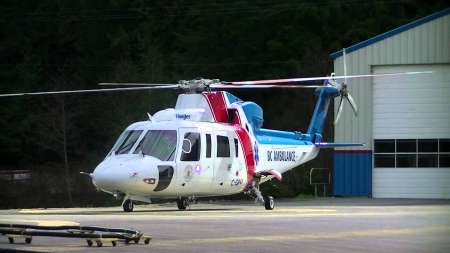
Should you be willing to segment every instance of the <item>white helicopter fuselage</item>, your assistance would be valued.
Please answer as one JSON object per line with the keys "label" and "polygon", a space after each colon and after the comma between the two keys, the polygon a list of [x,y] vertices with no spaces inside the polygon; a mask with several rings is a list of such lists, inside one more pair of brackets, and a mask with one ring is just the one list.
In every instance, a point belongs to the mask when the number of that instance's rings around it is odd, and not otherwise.
{"label": "white helicopter fuselage", "polygon": [[[101,190],[112,193],[125,193],[132,199],[144,201],[151,198],[166,198],[182,196],[209,196],[228,195],[241,192],[248,188],[255,174],[273,170],[280,174],[314,158],[318,154],[318,149],[311,145],[269,144],[269,137],[260,137],[259,142],[254,140],[246,130],[240,126],[203,122],[182,121],[176,122],[167,121],[159,122],[144,121],[132,125],[124,132],[130,134],[138,132],[139,134],[127,152],[118,154],[112,151],[96,169],[92,175],[94,184]],[[138,146],[150,133],[154,133],[152,140],[159,141],[148,154]],[[191,150],[183,150],[183,143],[186,145],[185,136],[193,138]],[[165,149],[170,145],[167,140],[169,137],[174,149],[174,154],[164,155]],[[274,176],[269,176],[261,180],[261,183]]]}
{"label": "white helicopter fuselage", "polygon": [[235,97],[224,92],[212,92],[200,94],[186,94],[180,95],[175,109],[167,109],[157,113],[148,121],[138,122],[129,126],[120,137],[108,156],[97,167],[91,175],[94,185],[100,190],[114,194],[127,195],[130,199],[148,202],[153,198],[171,198],[185,196],[194,196],[199,197],[229,195],[249,190],[255,177],[261,183],[275,177],[281,180],[281,174],[310,160],[317,156],[319,149],[311,142],[303,141],[296,133],[264,129],[260,129],[262,122],[258,121],[260,115],[262,121],[262,111],[256,104],[239,101],[234,101]]}

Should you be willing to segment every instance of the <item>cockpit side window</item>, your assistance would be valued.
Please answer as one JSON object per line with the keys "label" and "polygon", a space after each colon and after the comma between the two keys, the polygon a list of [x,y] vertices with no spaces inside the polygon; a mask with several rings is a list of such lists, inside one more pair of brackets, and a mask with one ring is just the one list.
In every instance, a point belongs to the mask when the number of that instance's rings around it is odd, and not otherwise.
{"label": "cockpit side window", "polygon": [[125,154],[129,152],[141,134],[142,134],[143,130],[125,130],[121,135],[112,149],[111,153],[109,155],[114,151],[116,155],[121,154]]}
{"label": "cockpit side window", "polygon": [[184,140],[190,140],[182,143],[190,143],[191,146],[190,149],[184,149],[183,147],[182,153],[180,159],[180,161],[199,161],[200,159],[201,144],[200,139],[200,133],[191,132],[185,133]]}
{"label": "cockpit side window", "polygon": [[173,161],[176,153],[177,139],[177,130],[149,130],[145,135],[133,153],[137,154],[142,151],[142,154],[152,156],[161,160],[162,161]]}

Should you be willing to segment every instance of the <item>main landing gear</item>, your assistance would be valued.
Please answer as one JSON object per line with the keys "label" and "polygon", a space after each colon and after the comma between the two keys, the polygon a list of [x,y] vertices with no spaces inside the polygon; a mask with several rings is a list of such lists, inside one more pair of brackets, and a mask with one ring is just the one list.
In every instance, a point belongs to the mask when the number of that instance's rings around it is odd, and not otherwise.
{"label": "main landing gear", "polygon": [[178,197],[177,200],[177,205],[179,210],[185,210],[188,206],[189,208],[191,203],[197,204],[197,198],[195,196],[191,196],[189,197]]}
{"label": "main landing gear", "polygon": [[262,205],[264,205],[266,210],[273,210],[274,208],[274,198],[271,196],[263,197],[260,190],[259,189],[259,184],[260,178],[254,178],[250,189],[244,192],[244,193],[249,195],[253,198],[255,199],[255,203],[258,202]]}
{"label": "main landing gear", "polygon": [[128,199],[124,200],[124,201],[122,205],[124,212],[132,212],[134,208],[134,205],[131,199]]}

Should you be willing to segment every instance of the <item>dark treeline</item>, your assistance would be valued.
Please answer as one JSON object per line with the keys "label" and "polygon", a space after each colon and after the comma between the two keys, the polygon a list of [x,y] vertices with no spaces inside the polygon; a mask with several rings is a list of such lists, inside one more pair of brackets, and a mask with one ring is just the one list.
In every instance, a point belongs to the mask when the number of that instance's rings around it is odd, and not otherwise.
{"label": "dark treeline", "polygon": [[[0,94],[11,93],[101,88],[97,84],[101,82],[130,82],[173,83],[178,80],[200,77],[231,81],[316,76],[322,76],[334,71],[329,54],[448,7],[447,1],[375,0],[276,1],[272,0],[175,0],[171,1],[113,0],[102,1],[22,0],[23,1],[0,1]],[[0,170],[31,170],[31,178],[23,184],[0,181],[0,208],[90,205],[105,205],[104,195],[97,193],[89,178],[79,171],[91,172],[104,157],[125,127],[136,121],[147,120],[147,114],[175,105],[177,91],[118,91],[61,95],[0,97]],[[264,109],[264,127],[285,130],[306,131],[316,99],[312,90],[252,90],[232,92],[243,99],[258,102]],[[294,197],[301,193],[310,194],[312,189],[309,185],[309,167],[332,167],[332,151],[323,151],[317,159],[285,175],[282,184],[267,184],[266,189],[277,197]],[[324,135],[325,140],[333,140],[332,120],[328,120]]]}

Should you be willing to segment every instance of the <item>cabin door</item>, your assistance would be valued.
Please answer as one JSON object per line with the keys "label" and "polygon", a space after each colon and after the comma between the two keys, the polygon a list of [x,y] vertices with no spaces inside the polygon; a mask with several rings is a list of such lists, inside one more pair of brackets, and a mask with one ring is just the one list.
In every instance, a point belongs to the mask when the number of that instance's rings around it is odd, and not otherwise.
{"label": "cabin door", "polygon": [[214,136],[213,136],[215,144],[214,161],[214,174],[213,181],[211,187],[212,190],[217,193],[225,193],[229,191],[231,182],[231,174],[233,170],[233,158],[234,152],[231,150],[234,145],[234,139],[229,136],[227,131],[214,131]]}

